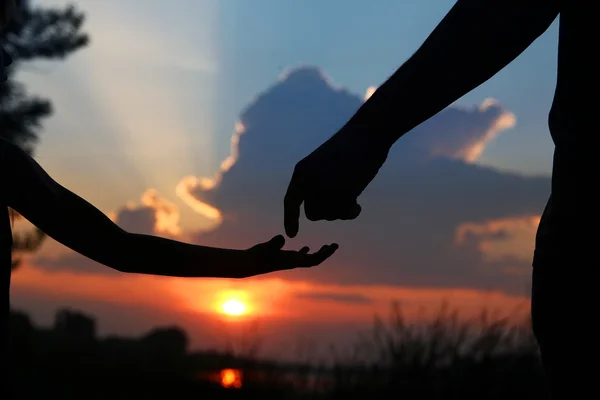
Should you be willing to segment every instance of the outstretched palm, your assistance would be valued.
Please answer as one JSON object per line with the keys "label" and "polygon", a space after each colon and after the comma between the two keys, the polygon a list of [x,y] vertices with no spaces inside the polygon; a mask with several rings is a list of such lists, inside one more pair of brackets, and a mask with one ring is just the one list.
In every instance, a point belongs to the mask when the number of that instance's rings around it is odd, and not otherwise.
{"label": "outstretched palm", "polygon": [[244,268],[245,271],[244,276],[250,276],[282,270],[286,270],[298,268],[307,268],[319,265],[335,253],[338,248],[338,244],[325,245],[318,251],[313,253],[309,253],[309,247],[304,247],[298,251],[292,250],[281,250],[285,244],[285,238],[281,235],[277,235],[267,242],[256,245],[245,251],[245,260],[247,264]]}

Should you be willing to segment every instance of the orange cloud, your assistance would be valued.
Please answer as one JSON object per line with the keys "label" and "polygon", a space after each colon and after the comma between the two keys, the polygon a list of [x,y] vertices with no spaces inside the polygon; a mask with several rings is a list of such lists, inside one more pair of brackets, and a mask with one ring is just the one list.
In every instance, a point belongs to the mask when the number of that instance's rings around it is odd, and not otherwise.
{"label": "orange cloud", "polygon": [[190,194],[190,191],[199,188],[211,188],[216,185],[215,181],[209,178],[201,177],[187,176],[180,181],[176,188],[176,195],[188,205],[193,211],[211,220],[215,228],[220,225],[222,221],[222,215],[220,210],[198,199],[194,196]]}
{"label": "orange cloud", "polygon": [[[435,156],[448,156],[466,161],[466,162],[473,163],[480,159],[487,145],[498,137],[502,131],[512,128],[516,125],[516,117],[513,113],[502,110],[490,125],[475,135],[470,132],[462,132],[458,135],[446,135],[446,137],[437,137],[435,142],[430,143],[430,155]],[[500,108],[498,101],[492,98],[487,98],[476,108],[476,112],[483,114],[494,110]],[[379,87],[371,86],[367,88],[363,101],[367,101]],[[463,111],[470,112],[467,108],[463,108]]]}
{"label": "orange cloud", "polygon": [[366,91],[364,100],[366,101],[374,94],[377,89],[377,87],[373,86],[369,86]]}
{"label": "orange cloud", "polygon": [[207,177],[185,176],[179,183],[176,188],[176,194],[181,199],[193,210],[199,214],[204,216],[211,220],[214,225],[211,229],[221,224],[222,220],[222,215],[220,210],[197,198],[197,196],[191,195],[192,191],[197,193],[198,189],[203,192],[214,190],[220,183],[225,173],[234,165],[238,158],[239,152],[238,148],[240,137],[245,131],[245,127],[241,122],[237,122],[234,133],[231,138],[230,151],[230,155],[222,161],[218,172],[212,177]]}
{"label": "orange cloud", "polygon": [[180,215],[177,206],[163,197],[154,189],[148,189],[141,197],[139,206],[133,202],[129,202],[122,208],[109,214],[112,220],[128,231],[139,233],[154,234],[160,234],[168,236],[179,236],[182,232],[180,225],[179,227]]}
{"label": "orange cloud", "polygon": [[[458,157],[463,159],[468,162],[474,162],[479,159],[487,145],[496,138],[501,131],[512,128],[516,125],[516,117],[513,113],[507,112],[502,113],[477,141],[463,149],[461,153],[457,154]],[[492,107],[495,107],[499,105],[496,99],[486,98],[479,107],[479,111],[483,113]]]}
{"label": "orange cloud", "polygon": [[541,218],[539,215],[534,215],[490,220],[479,223],[464,223],[457,228],[455,236],[455,244],[458,246],[474,245],[482,254],[486,262],[495,262],[509,259],[530,260],[533,253],[536,232]]}
{"label": "orange cloud", "polygon": [[153,208],[155,211],[155,218],[156,218],[154,230],[159,233],[164,233],[172,235],[178,235],[181,233],[181,229],[179,225],[179,213],[175,205],[159,195],[155,189],[149,189],[142,195],[141,204],[146,207]]}
{"label": "orange cloud", "polygon": [[[496,115],[485,128],[479,127],[475,134],[466,130],[457,134],[436,135],[435,140],[430,142],[430,154],[433,156],[448,156],[466,161],[470,163],[474,163],[480,158],[488,144],[498,137],[501,132],[507,129],[513,128],[516,124],[516,117],[513,113],[503,110],[497,101],[491,98],[487,98],[474,110],[463,108],[463,112],[482,115],[489,113]],[[458,110],[460,107],[453,106]]]}

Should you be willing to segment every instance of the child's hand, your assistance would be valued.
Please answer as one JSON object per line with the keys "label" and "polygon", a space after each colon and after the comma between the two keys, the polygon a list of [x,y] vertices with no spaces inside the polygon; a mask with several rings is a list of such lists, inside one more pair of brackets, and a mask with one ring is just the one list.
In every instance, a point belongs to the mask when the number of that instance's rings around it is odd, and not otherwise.
{"label": "child's hand", "polygon": [[281,250],[285,243],[285,237],[279,234],[267,242],[256,245],[247,250],[243,251],[242,260],[242,267],[243,271],[240,278],[252,276],[276,271],[317,266],[330,257],[338,248],[338,244],[325,245],[317,252],[309,254],[309,247],[303,247],[300,251],[286,250]]}

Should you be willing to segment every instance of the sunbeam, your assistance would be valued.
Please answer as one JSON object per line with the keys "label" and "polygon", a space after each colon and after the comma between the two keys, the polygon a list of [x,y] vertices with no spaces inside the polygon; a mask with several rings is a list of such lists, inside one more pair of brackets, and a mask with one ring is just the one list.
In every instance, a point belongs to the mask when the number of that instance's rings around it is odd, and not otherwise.
{"label": "sunbeam", "polygon": [[[213,100],[217,82],[214,78],[216,63],[214,34],[217,6],[214,2],[189,3],[195,18],[182,20],[181,11],[171,13],[168,3],[135,1],[124,3],[82,1],[78,5],[89,17],[86,23],[92,38],[89,48],[73,61],[82,99],[95,114],[84,116],[88,125],[97,125],[96,119],[105,121],[101,124],[109,129],[98,134],[107,139],[93,138],[112,144],[110,160],[112,171],[120,165],[139,174],[144,191],[151,186],[171,200],[183,206],[183,202],[176,194],[176,186],[182,177],[192,174],[211,174],[217,162],[214,158],[214,124]],[[182,207],[182,220],[193,220],[190,225],[204,224],[193,209]],[[115,189],[112,195],[123,194]],[[130,199],[122,198],[121,203]]]}

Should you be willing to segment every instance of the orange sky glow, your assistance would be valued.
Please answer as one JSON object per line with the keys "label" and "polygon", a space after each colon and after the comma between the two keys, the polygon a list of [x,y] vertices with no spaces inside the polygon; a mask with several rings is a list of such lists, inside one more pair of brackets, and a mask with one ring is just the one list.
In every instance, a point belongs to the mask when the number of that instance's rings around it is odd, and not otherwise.
{"label": "orange sky glow", "polygon": [[[428,319],[436,315],[444,302],[451,308],[459,311],[460,317],[475,318],[485,309],[500,315],[521,319],[529,309],[528,294],[525,289],[522,296],[513,296],[497,291],[484,291],[472,289],[450,289],[407,287],[387,285],[341,285],[284,279],[281,274],[275,273],[245,280],[168,278],[142,275],[44,269],[33,265],[37,256],[56,257],[71,252],[53,240],[47,240],[37,253],[25,257],[22,266],[12,275],[13,304],[18,310],[23,299],[34,297],[55,307],[71,307],[94,314],[94,304],[106,304],[114,310],[150,310],[152,316],[136,326],[134,332],[141,333],[139,329],[148,329],[161,324],[181,325],[187,330],[195,328],[201,331],[207,330],[207,323],[212,325],[212,334],[218,340],[227,335],[245,335],[256,321],[266,321],[261,332],[277,337],[290,337],[297,333],[293,327],[327,327],[356,326],[357,330],[372,323],[375,315],[388,316],[393,302],[400,303],[404,317],[410,320]],[[457,229],[455,244],[459,245],[466,234],[485,234],[508,228],[513,234],[507,241],[481,242],[481,250],[491,260],[510,254],[527,257],[531,250],[528,245],[540,218],[534,216],[487,222],[483,224],[464,224]],[[122,320],[129,320],[128,313],[116,318],[110,313],[99,316],[99,324],[112,326],[108,331],[121,334]],[[192,347],[206,347],[212,344],[205,338],[196,340],[192,331],[191,336]],[[17,230],[28,226],[27,222],[19,222]],[[188,315],[182,323],[181,315]],[[45,323],[51,322],[46,315]]]}
{"label": "orange sky glow", "polygon": [[[107,275],[76,273],[64,271],[47,271],[27,265],[27,261],[13,276],[13,291],[35,292],[51,298],[57,295],[74,303],[81,301],[102,301],[117,305],[135,305],[156,309],[207,314],[224,321],[235,321],[259,317],[329,323],[365,323],[371,320],[375,313],[387,314],[392,301],[399,301],[407,317],[414,318],[425,317],[438,311],[443,301],[447,301],[450,306],[459,309],[463,316],[473,316],[485,308],[506,314],[526,310],[528,301],[526,297],[512,296],[498,292],[488,292],[466,289],[435,289],[386,286],[343,286],[319,284],[308,282],[287,281],[274,275],[265,278],[241,280],[162,278],[142,275]],[[323,293],[342,296],[359,294],[372,301],[361,303],[347,302],[324,299],[311,299],[310,294]],[[223,303],[232,299],[238,300],[246,307],[241,315],[228,315],[223,312]]]}

